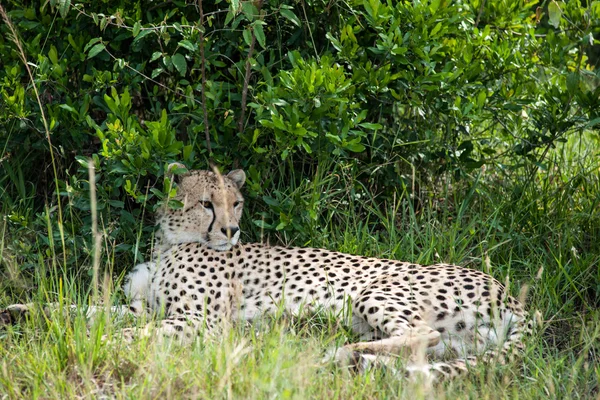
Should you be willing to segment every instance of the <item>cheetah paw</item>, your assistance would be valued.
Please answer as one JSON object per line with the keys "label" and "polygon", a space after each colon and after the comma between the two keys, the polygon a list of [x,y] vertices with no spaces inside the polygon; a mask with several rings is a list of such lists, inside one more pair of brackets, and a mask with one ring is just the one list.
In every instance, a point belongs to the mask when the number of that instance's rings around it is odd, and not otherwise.
{"label": "cheetah paw", "polygon": [[422,365],[413,364],[405,367],[405,375],[410,381],[415,382],[430,384],[434,383],[436,380],[436,375],[432,371],[431,366],[426,364]]}
{"label": "cheetah paw", "polygon": [[13,304],[0,311],[0,327],[5,326],[14,325],[21,319],[29,313],[31,309],[31,306],[22,304]]}

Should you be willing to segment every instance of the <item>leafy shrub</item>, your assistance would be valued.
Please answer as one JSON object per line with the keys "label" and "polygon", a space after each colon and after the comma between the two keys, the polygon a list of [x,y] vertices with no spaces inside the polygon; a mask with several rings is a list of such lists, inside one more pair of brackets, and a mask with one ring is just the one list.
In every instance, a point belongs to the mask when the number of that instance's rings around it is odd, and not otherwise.
{"label": "leafy shrub", "polygon": [[[192,168],[206,168],[210,159],[223,168],[242,167],[248,171],[248,195],[256,200],[248,210],[247,231],[252,240],[260,234],[283,232],[305,243],[338,212],[360,213],[365,205],[356,199],[372,198],[371,210],[380,212],[391,202],[428,184],[428,180],[450,172],[458,182],[469,180],[478,167],[499,168],[518,185],[529,172],[546,167],[548,150],[571,135],[595,129],[599,123],[600,78],[595,67],[600,8],[597,1],[581,4],[578,0],[525,3],[521,0],[401,1],[355,0],[341,3],[321,1],[219,1],[192,5],[183,2],[145,3],[139,1],[101,2],[52,0],[43,4],[13,1],[7,12],[19,31],[49,123],[51,143],[45,136],[40,111],[19,53],[4,24],[0,41],[2,106],[0,113],[2,203],[11,205],[28,196],[30,213],[4,208],[13,229],[46,229],[39,247],[60,241],[71,269],[84,257],[74,250],[82,240],[88,244],[90,229],[88,167],[92,159],[96,169],[98,208],[110,239],[119,244],[121,266],[144,257],[151,228],[138,239],[136,227],[148,203],[153,210],[174,194],[164,168],[170,161],[182,161]],[[50,165],[56,153],[56,178]],[[69,218],[59,219],[62,207]],[[22,265],[35,266],[35,259]]]}

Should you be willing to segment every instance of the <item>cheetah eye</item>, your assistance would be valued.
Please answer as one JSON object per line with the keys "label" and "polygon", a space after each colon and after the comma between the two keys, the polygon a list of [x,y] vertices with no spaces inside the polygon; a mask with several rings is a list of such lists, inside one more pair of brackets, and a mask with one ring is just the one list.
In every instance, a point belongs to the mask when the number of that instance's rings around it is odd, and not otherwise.
{"label": "cheetah eye", "polygon": [[236,201],[233,203],[233,207],[236,208],[243,203],[239,201]]}
{"label": "cheetah eye", "polygon": [[202,200],[199,202],[204,208],[209,209],[213,209],[213,205],[211,201],[206,201]]}

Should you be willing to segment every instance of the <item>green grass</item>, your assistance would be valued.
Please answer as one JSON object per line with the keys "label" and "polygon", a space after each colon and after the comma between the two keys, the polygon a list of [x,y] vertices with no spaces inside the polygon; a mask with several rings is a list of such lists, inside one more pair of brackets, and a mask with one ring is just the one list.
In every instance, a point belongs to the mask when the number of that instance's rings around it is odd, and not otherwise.
{"label": "green grass", "polygon": [[[307,203],[314,202],[319,218],[309,219],[302,237],[282,233],[268,240],[334,249],[350,253],[398,259],[422,263],[450,262],[488,271],[503,283],[510,277],[510,291],[515,295],[526,294],[526,307],[542,321],[522,358],[506,365],[478,366],[467,378],[434,386],[411,382],[389,371],[377,370],[355,376],[321,361],[326,350],[354,338],[342,321],[327,315],[306,316],[300,320],[278,317],[254,326],[237,326],[220,336],[199,338],[192,347],[141,339],[128,346],[118,340],[118,329],[131,323],[101,317],[89,325],[80,314],[67,318],[59,311],[46,318],[39,312],[16,326],[0,332],[0,397],[15,398],[266,398],[405,399],[600,398],[600,267],[600,180],[597,143],[587,141],[584,151],[574,139],[549,155],[549,169],[503,175],[502,169],[475,173],[469,182],[415,193],[399,188],[396,202],[376,206],[366,187],[359,197],[354,190],[326,191],[333,181],[322,175],[285,190],[284,184],[272,198],[305,196]],[[18,188],[19,197],[3,202],[0,243],[2,274],[0,289],[0,308],[15,302],[38,302],[59,301],[63,304],[115,303],[121,300],[110,275],[101,280],[100,299],[90,299],[89,278],[91,251],[78,241],[75,232],[66,232],[66,242],[70,247],[63,252],[51,210],[35,217],[31,211],[30,193],[16,170],[2,182]],[[115,242],[104,241],[102,271],[120,271],[128,268],[115,265]],[[246,240],[260,240],[264,232],[246,218]],[[79,259],[78,269],[65,266],[63,259]],[[104,333],[116,337],[111,343],[99,340]],[[343,178],[343,167],[335,167]]]}
{"label": "green grass", "polygon": [[199,338],[196,343],[188,347],[142,339],[129,346],[116,342],[104,343],[99,340],[100,335],[111,329],[102,324],[92,326],[88,334],[82,317],[69,322],[57,314],[50,318],[45,329],[40,328],[41,321],[32,320],[17,329],[19,333],[8,333],[2,340],[0,368],[0,391],[12,398],[67,398],[104,396],[122,398],[336,398],[344,399],[389,398],[594,398],[597,389],[598,365],[584,355],[599,338],[598,323],[579,328],[581,336],[573,338],[572,343],[583,345],[579,356],[573,348],[561,350],[555,348],[541,336],[532,337],[523,361],[505,366],[479,367],[467,378],[433,387],[420,383],[413,383],[389,372],[378,370],[357,376],[321,363],[324,348],[332,346],[332,338],[345,336],[344,331],[333,324],[314,326],[309,322],[291,324],[285,319],[263,324],[260,329],[237,328],[222,336]]}

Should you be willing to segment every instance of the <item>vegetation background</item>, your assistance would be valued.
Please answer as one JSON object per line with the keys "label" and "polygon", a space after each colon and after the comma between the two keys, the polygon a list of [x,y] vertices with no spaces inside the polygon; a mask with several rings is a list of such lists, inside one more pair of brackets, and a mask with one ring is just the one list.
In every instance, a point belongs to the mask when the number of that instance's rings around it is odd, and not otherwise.
{"label": "vegetation background", "polygon": [[[417,386],[381,371],[354,377],[318,363],[323,349],[353,337],[335,318],[275,319],[265,328],[241,328],[218,340],[165,352],[142,340],[134,350],[105,344],[98,338],[120,324],[109,319],[86,329],[82,315],[70,321],[59,314],[32,317],[18,327],[0,332],[0,398],[40,397],[339,398],[598,398],[600,335],[600,72],[600,1],[448,0],[379,1],[375,0],[135,1],[3,0],[0,33],[0,305],[27,301],[87,304],[100,292],[108,304],[120,296],[111,289],[134,264],[148,258],[153,241],[152,213],[174,195],[165,165],[176,160],[196,169],[209,168],[209,159],[224,170],[243,167],[247,174],[243,240],[329,248],[347,252],[423,263],[450,262],[487,270],[503,282],[510,276],[513,294],[520,292],[531,310],[540,310],[540,328],[522,361],[492,373],[477,369],[471,378],[440,387]],[[99,289],[94,272],[100,272],[103,287]]]}

